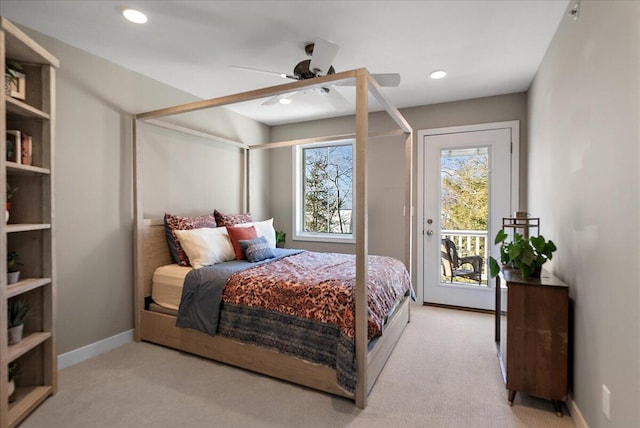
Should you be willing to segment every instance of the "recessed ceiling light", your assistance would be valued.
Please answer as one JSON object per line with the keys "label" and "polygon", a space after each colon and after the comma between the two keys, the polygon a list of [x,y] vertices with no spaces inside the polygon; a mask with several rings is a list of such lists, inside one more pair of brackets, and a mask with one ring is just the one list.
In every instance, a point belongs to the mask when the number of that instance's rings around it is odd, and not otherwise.
{"label": "recessed ceiling light", "polygon": [[287,98],[281,98],[279,101],[280,105],[281,104],[287,105],[292,103],[291,99]]}
{"label": "recessed ceiling light", "polygon": [[447,73],[443,70],[435,70],[430,73],[430,78],[435,79],[440,79],[445,77]]}
{"label": "recessed ceiling light", "polygon": [[131,9],[125,9],[123,12],[123,16],[128,20],[134,23],[141,24],[143,24],[147,22],[147,16],[143,13],[137,10]]}

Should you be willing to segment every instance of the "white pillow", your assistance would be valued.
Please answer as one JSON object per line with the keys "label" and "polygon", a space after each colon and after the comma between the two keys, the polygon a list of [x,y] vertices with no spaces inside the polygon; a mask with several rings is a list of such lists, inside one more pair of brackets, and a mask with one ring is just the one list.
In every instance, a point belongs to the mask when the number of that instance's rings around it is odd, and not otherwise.
{"label": "white pillow", "polygon": [[226,227],[220,227],[216,228],[202,228],[187,230],[174,230],[180,244],[185,251],[193,268],[197,269],[201,267],[232,260],[236,258],[234,250],[227,232]]}
{"label": "white pillow", "polygon": [[273,218],[266,220],[257,222],[253,222],[238,224],[233,227],[249,227],[253,225],[255,228],[257,236],[263,236],[266,238],[270,248],[276,248],[276,237],[275,230],[273,226]]}

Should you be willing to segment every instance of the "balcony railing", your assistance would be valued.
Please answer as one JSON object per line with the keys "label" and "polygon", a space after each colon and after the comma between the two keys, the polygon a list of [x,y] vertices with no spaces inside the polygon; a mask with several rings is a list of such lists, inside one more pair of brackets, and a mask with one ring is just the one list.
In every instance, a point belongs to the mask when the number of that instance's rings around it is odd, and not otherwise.
{"label": "balcony railing", "polygon": [[447,238],[454,242],[461,257],[476,255],[480,255],[483,257],[482,272],[481,279],[486,285],[487,279],[487,264],[489,253],[489,246],[487,245],[488,231],[464,230],[441,230],[441,239]]}

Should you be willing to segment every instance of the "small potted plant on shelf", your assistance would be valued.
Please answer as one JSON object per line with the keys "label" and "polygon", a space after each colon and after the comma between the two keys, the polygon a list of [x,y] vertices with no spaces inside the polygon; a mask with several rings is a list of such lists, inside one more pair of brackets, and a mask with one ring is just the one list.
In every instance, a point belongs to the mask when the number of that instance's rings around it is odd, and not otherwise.
{"label": "small potted plant on shelf", "polygon": [[[548,260],[552,260],[552,253],[558,249],[552,240],[547,241],[542,235],[525,238],[520,234],[514,233],[512,242],[506,242],[508,235],[502,228],[497,234],[494,241],[495,245],[501,244],[500,251],[500,261],[503,268],[518,269],[521,273],[522,279],[526,279],[530,277],[540,277],[542,265]],[[494,278],[498,275],[501,269],[500,265],[496,259],[490,256],[489,261],[490,275]]]}
{"label": "small potted plant on shelf", "polygon": [[276,231],[276,247],[279,248],[284,248],[286,237],[286,233],[283,231]]}
{"label": "small potted plant on shelf", "polygon": [[13,60],[7,59],[5,63],[5,93],[15,98],[25,100],[25,75],[22,73],[23,69],[22,65]]}
{"label": "small potted plant on shelf", "polygon": [[14,378],[17,372],[18,366],[15,361],[8,364],[8,390],[7,394],[10,403],[16,400],[14,395],[15,389],[15,383]]}
{"label": "small potted plant on shelf", "polygon": [[11,200],[16,193],[18,189],[17,187],[12,187],[7,181],[6,183],[6,205],[5,218],[5,222],[9,222],[8,221],[10,215],[11,205]]}
{"label": "small potted plant on shelf", "polygon": [[24,266],[20,261],[20,257],[18,253],[14,251],[9,251],[7,255],[7,283],[11,284],[15,283],[19,281],[20,273],[19,266]]}
{"label": "small potted plant on shelf", "polygon": [[29,302],[22,300],[10,300],[8,306],[8,341],[10,346],[18,343],[22,340],[24,327],[24,323],[25,319],[29,313],[30,307]]}

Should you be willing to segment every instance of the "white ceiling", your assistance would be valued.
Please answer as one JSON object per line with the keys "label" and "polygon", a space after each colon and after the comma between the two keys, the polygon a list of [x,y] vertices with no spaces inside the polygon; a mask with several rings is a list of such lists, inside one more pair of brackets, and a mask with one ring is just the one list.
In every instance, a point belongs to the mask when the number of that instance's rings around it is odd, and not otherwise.
{"label": "white ceiling", "polygon": [[[551,40],[568,6],[569,0],[373,1],[137,1],[118,0],[81,1],[2,0],[1,14],[11,20],[196,96],[205,99],[286,83],[278,76],[234,69],[229,66],[240,66],[289,73],[298,62],[307,58],[303,45],[319,37],[334,41],[340,48],[333,62],[336,72],[365,67],[372,73],[401,73],[402,80],[397,88],[384,88],[383,94],[399,108],[526,91]],[[299,97],[290,106],[246,104],[233,109],[270,125],[310,118],[336,115],[326,110],[320,95],[311,93]],[[143,25],[131,24],[120,15],[125,6],[137,8],[147,14],[149,22]],[[428,75],[434,69],[446,69],[449,75],[443,80],[431,80]],[[339,88],[348,97],[348,89]]]}

